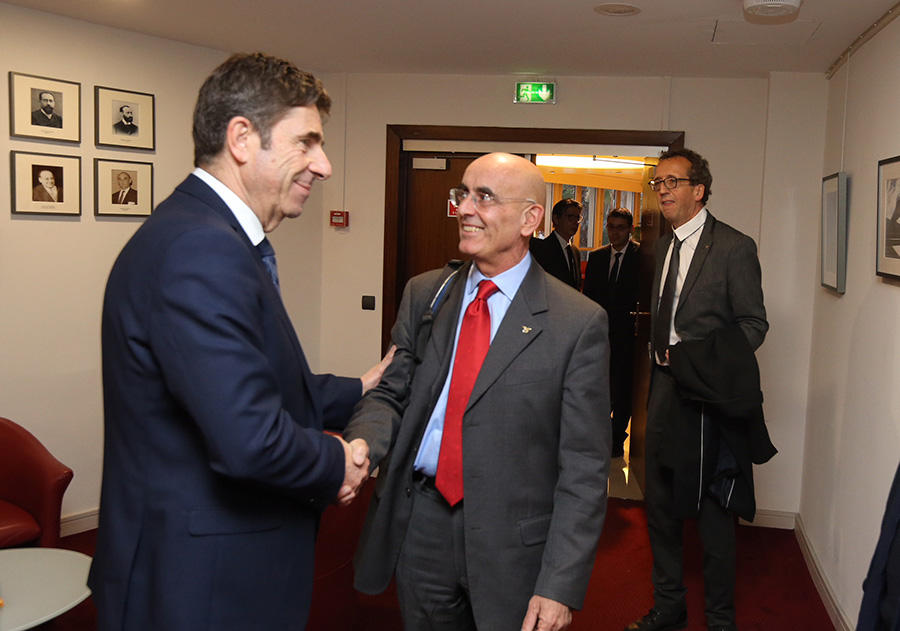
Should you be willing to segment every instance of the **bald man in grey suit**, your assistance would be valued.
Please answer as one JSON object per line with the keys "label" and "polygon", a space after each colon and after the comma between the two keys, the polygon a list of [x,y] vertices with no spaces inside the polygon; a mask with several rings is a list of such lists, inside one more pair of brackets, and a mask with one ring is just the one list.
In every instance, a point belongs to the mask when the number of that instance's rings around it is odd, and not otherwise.
{"label": "bald man in grey suit", "polygon": [[[529,237],[542,223],[544,184],[539,169],[525,159],[507,154],[488,154],[471,163],[451,197],[459,207],[460,251],[473,259],[459,270],[434,320],[431,337],[422,350],[422,364],[414,367],[419,326],[441,274],[440,269],[418,276],[408,283],[391,336],[398,350],[378,389],[360,403],[345,432],[345,440],[365,439],[371,448],[371,462],[382,465],[355,560],[357,589],[367,593],[383,592],[395,571],[405,631],[431,631],[564,629],[583,603],[605,514],[610,451],[609,390],[597,385],[608,380],[609,353],[606,314],[598,305],[546,273],[529,255]],[[462,500],[448,500],[441,486],[446,426],[451,426],[452,385],[460,365],[454,359],[464,313],[484,279],[500,288],[486,300],[491,314],[492,340],[470,395],[462,401]]]}

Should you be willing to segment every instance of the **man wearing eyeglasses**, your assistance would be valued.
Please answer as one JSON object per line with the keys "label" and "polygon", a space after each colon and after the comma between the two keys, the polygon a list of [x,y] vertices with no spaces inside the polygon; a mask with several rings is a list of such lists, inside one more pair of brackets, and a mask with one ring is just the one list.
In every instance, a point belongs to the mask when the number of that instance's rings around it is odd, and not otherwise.
{"label": "man wearing eyeglasses", "polygon": [[530,249],[532,255],[545,271],[580,291],[582,283],[581,262],[581,251],[571,242],[582,220],[582,205],[575,199],[568,198],[560,200],[553,206],[551,219],[554,230],[545,239],[531,238]]}
{"label": "man wearing eyeglasses", "polygon": [[602,306],[608,314],[611,357],[610,382],[612,417],[612,457],[624,456],[624,443],[627,437],[627,428],[632,409],[633,360],[635,333],[635,311],[637,299],[638,244],[631,239],[633,228],[633,213],[625,208],[615,208],[608,214],[606,225],[609,244],[591,253],[585,272],[584,294]]}
{"label": "man wearing eyeglasses", "polygon": [[647,615],[626,627],[624,631],[668,631],[688,627],[683,574],[683,521],[695,517],[703,546],[703,573],[708,631],[735,631],[735,514],[752,521],[755,511],[751,465],[767,461],[776,452],[768,438],[762,414],[759,375],[754,352],[763,342],[768,327],[761,286],[761,272],[754,240],[716,219],[706,208],[713,180],[706,160],[693,151],[685,149],[663,152],[650,186],[656,193],[662,213],[674,231],[658,240],[651,309],[652,343],[652,371],[647,413],[646,444],[646,506],[653,561],[654,606]]}
{"label": "man wearing eyeglasses", "polygon": [[605,514],[610,442],[608,389],[595,387],[608,378],[607,318],[600,306],[552,279],[529,256],[529,237],[542,223],[545,185],[538,167],[521,157],[496,152],[473,161],[450,199],[458,208],[459,250],[472,261],[460,267],[434,318],[430,338],[423,346],[420,365],[415,356],[422,317],[441,283],[441,269],[415,277],[407,285],[391,336],[398,350],[380,385],[359,404],[344,434],[346,440],[366,439],[373,467],[380,464],[378,481],[355,559],[357,589],[370,594],[385,590],[395,572],[405,631],[504,631],[563,630],[583,603]]}

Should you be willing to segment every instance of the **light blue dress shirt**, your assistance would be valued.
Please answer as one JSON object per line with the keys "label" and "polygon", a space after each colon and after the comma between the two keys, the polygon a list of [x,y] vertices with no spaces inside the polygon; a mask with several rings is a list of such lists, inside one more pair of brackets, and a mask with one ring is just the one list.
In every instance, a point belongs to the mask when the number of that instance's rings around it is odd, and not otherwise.
{"label": "light blue dress shirt", "polygon": [[[435,477],[437,468],[449,390],[452,377],[459,334],[464,313],[469,305],[476,297],[478,285],[486,277],[477,269],[476,265],[471,265],[466,282],[465,291],[458,316],[457,328],[455,333],[453,353],[450,362],[450,368],[442,390],[426,427],[413,469],[431,477]],[[491,319],[491,329],[490,336],[491,342],[532,263],[532,258],[529,252],[518,264],[496,276],[489,279],[500,289],[487,299]]]}

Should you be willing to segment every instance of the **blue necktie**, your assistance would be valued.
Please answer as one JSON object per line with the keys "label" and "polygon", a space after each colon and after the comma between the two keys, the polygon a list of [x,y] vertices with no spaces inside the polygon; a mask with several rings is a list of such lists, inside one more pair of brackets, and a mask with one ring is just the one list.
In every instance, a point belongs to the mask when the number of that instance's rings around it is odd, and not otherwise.
{"label": "blue necktie", "polygon": [[256,246],[259,252],[263,262],[277,290],[280,295],[280,286],[277,267],[276,255],[274,249],[268,239],[265,238]]}

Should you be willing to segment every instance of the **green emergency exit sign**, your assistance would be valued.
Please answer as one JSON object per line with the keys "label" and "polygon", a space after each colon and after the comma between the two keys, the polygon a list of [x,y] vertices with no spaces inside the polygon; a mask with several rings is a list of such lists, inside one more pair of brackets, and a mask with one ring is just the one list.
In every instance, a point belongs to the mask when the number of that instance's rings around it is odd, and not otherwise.
{"label": "green emergency exit sign", "polygon": [[517,82],[514,103],[532,103],[555,104],[556,100],[556,86],[555,82]]}

